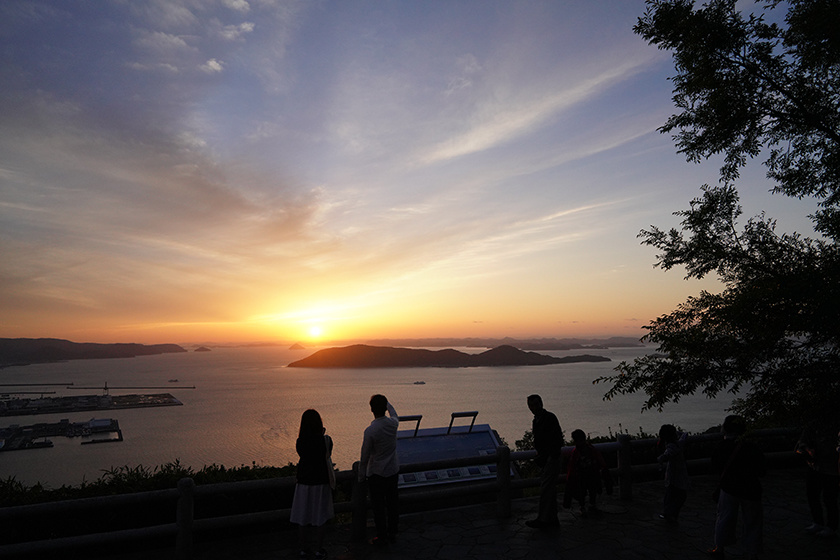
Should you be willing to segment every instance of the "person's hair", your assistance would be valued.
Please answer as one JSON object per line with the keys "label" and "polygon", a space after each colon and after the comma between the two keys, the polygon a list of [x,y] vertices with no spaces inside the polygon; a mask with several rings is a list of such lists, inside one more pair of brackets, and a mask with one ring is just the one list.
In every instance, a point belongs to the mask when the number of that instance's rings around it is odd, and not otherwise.
{"label": "person's hair", "polygon": [[538,394],[532,394],[527,397],[527,401],[530,402],[528,403],[533,402],[537,404],[541,407],[543,406],[542,397]]}
{"label": "person's hair", "polygon": [[382,416],[386,413],[388,400],[384,395],[376,394],[371,397],[370,402],[370,406],[371,410],[376,417]]}
{"label": "person's hair", "polygon": [[722,427],[723,432],[727,435],[731,435],[740,436],[746,432],[746,423],[743,417],[738,415],[730,415],[725,418]]}
{"label": "person's hair", "polygon": [[587,439],[584,431],[580,429],[575,429],[571,434],[572,440],[577,444],[584,443]]}
{"label": "person's hair", "polygon": [[320,437],[323,433],[323,423],[320,415],[315,409],[308,409],[302,413],[299,435],[300,438],[315,437]]}
{"label": "person's hair", "polygon": [[670,424],[665,424],[660,427],[659,433],[659,437],[666,442],[673,442],[677,441],[677,431],[676,427]]}

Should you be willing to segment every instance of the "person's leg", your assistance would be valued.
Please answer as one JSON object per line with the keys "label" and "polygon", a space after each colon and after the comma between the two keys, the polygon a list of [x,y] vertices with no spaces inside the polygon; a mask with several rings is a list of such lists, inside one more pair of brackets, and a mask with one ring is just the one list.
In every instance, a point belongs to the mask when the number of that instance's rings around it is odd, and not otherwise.
{"label": "person's leg", "polygon": [[838,531],[838,521],[840,521],[840,511],[838,511],[838,497],[840,494],[840,487],[837,485],[840,480],[837,476],[822,474],[822,495],[826,510],[826,526],[833,531]]}
{"label": "person's leg", "polygon": [[674,501],[674,487],[671,485],[667,485],[665,489],[663,501],[663,516],[667,519],[673,519]]}
{"label": "person's leg", "polygon": [[388,538],[393,539],[396,535],[398,531],[399,515],[399,510],[398,475],[394,475],[385,479],[385,494],[387,513],[387,534]]}
{"label": "person's leg", "polygon": [[306,551],[306,530],[304,525],[298,525],[298,547],[300,551]]}
{"label": "person's leg", "polygon": [[675,490],[676,493],[674,507],[674,517],[677,518],[681,510],[687,499],[687,489],[677,488]]}
{"label": "person's leg", "polygon": [[811,511],[811,520],[818,525],[825,525],[825,519],[823,518],[822,507],[820,503],[820,494],[821,486],[819,473],[809,468],[808,473],[805,477],[805,494],[808,499],[808,507]]}
{"label": "person's leg", "polygon": [[316,534],[317,550],[320,551],[324,548],[324,541],[326,529],[326,523],[316,527],[315,530]]}
{"label": "person's leg", "polygon": [[808,467],[806,478],[806,495],[812,519],[815,524],[821,526],[825,525],[822,506],[820,502],[821,486],[821,481],[819,473]]}
{"label": "person's leg", "polygon": [[370,495],[374,517],[377,538],[381,539],[385,542],[387,535],[386,502],[385,478],[377,475],[372,475],[368,479]]}
{"label": "person's leg", "polygon": [[718,502],[714,539],[715,549],[722,551],[724,547],[735,543],[735,533],[737,521],[738,507],[739,499],[721,490]]}
{"label": "person's leg", "polygon": [[756,558],[762,550],[763,534],[763,507],[760,501],[741,500],[741,507],[744,524],[743,533],[743,542],[747,559]]}
{"label": "person's leg", "polygon": [[663,514],[667,520],[676,520],[682,507],[686,501],[687,495],[687,491],[672,485],[666,487],[664,504],[664,512]]}
{"label": "person's leg", "polygon": [[560,470],[560,457],[549,459],[543,469],[541,474],[540,487],[539,513],[537,519],[544,524],[558,524],[557,496],[556,487]]}

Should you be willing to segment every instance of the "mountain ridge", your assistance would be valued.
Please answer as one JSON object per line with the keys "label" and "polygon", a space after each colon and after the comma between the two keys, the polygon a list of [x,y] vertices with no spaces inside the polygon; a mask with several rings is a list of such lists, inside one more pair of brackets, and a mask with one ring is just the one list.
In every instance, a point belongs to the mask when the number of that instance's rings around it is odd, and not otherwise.
{"label": "mountain ridge", "polygon": [[111,344],[93,343],[78,343],[62,339],[46,338],[0,338],[0,367],[19,365],[24,365],[81,359],[123,358],[167,353],[188,352],[177,344],[163,344],[147,345],[136,343],[115,343]]}
{"label": "mountain ridge", "polygon": [[541,365],[582,362],[594,362],[611,361],[607,357],[588,355],[556,357],[521,350],[509,345],[503,345],[478,354],[469,354],[452,349],[433,350],[357,344],[344,347],[336,347],[319,350],[306,358],[290,363],[288,367],[344,368],[417,367],[483,367]]}

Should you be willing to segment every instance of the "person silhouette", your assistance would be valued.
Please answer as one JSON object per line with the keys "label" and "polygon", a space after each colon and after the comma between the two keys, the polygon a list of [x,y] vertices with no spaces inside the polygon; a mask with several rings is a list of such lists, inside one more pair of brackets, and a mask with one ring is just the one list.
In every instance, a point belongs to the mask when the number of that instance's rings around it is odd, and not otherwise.
{"label": "person silhouette", "polygon": [[399,465],[396,449],[396,436],[399,422],[399,418],[392,404],[381,394],[372,395],[369,405],[374,418],[364,432],[359,471],[359,482],[368,480],[376,530],[376,536],[368,542],[373,545],[384,546],[396,539],[399,518],[398,503],[398,477]]}
{"label": "person silhouette", "polygon": [[298,439],[296,443],[296,449],[300,459],[297,468],[296,483],[290,517],[290,521],[298,525],[298,538],[301,557],[308,557],[309,553],[307,546],[307,527],[315,527],[317,547],[314,557],[319,559],[326,558],[327,553],[323,546],[326,522],[335,516],[332,492],[334,485],[334,468],[331,458],[333,443],[331,438],[326,433],[320,414],[315,409],[308,409],[302,414]]}
{"label": "person silhouette", "polygon": [[663,512],[659,517],[669,522],[676,522],[681,509],[686,500],[690,483],[684,451],[687,438],[687,434],[678,432],[675,426],[669,424],[661,425],[659,433],[660,443],[665,446],[663,452],[657,459],[660,464],[665,466],[665,493],[663,501]]}
{"label": "person silhouette", "polygon": [[561,467],[561,455],[564,442],[562,429],[556,416],[544,408],[542,398],[537,393],[527,397],[527,403],[529,410],[533,413],[532,430],[534,447],[537,452],[536,463],[541,468],[540,481],[540,496],[538,514],[536,519],[526,521],[526,526],[537,529],[550,529],[559,527],[557,500],[557,483]]}
{"label": "person silhouette", "polygon": [[725,437],[712,458],[712,469],[719,474],[719,492],[714,537],[714,548],[707,551],[710,556],[724,558],[724,547],[736,543],[736,528],[739,509],[743,520],[743,542],[746,558],[752,560],[757,558],[762,549],[763,526],[762,487],[760,480],[766,473],[765,458],[758,446],[743,437],[746,431],[746,423],[742,416],[730,415],[725,418],[722,428]]}

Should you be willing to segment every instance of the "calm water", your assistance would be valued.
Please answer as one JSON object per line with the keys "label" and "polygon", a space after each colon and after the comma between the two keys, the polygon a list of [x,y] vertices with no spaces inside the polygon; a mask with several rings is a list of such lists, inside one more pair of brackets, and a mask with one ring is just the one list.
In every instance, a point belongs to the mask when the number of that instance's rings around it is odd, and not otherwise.
{"label": "calm water", "polygon": [[[530,427],[531,417],[524,399],[530,393],[542,394],[546,408],[556,413],[566,433],[578,427],[595,436],[617,431],[619,424],[634,434],[641,428],[654,433],[662,423],[673,423],[688,431],[701,431],[720,422],[731,399],[709,400],[702,396],[689,397],[659,413],[640,412],[643,395],[624,396],[606,403],[601,398],[607,387],[591,384],[594,378],[611,373],[616,364],[653,349],[613,349],[590,352],[612,358],[612,362],[519,367],[443,369],[435,368],[409,368],[354,370],[288,368],[284,365],[308,355],[315,350],[294,351],[279,347],[215,349],[205,353],[185,353],[127,359],[88,360],[0,369],[0,383],[73,383],[78,386],[166,386],[168,390],[111,390],[111,394],[172,392],[185,406],[0,418],[0,426],[54,422],[67,418],[73,422],[107,417],[118,419],[125,438],[123,442],[81,446],[79,439],[53,438],[54,448],[0,453],[0,476],[28,483],[42,482],[52,487],[94,480],[110,467],[142,465],[152,467],[176,460],[197,469],[213,463],[232,467],[244,464],[281,465],[298,460],[294,448],[301,413],[309,407],[318,409],[335,443],[334,459],[342,470],[349,468],[358,457],[362,432],[372,419],[367,403],[371,393],[385,393],[400,414],[423,414],[421,427],[448,426],[451,412],[479,410],[477,423],[490,424],[512,446]],[[53,387],[57,396],[97,393]],[[195,390],[177,389],[177,385],[197,386]],[[576,352],[545,352],[558,356]],[[177,377],[179,384],[167,382]]]}

